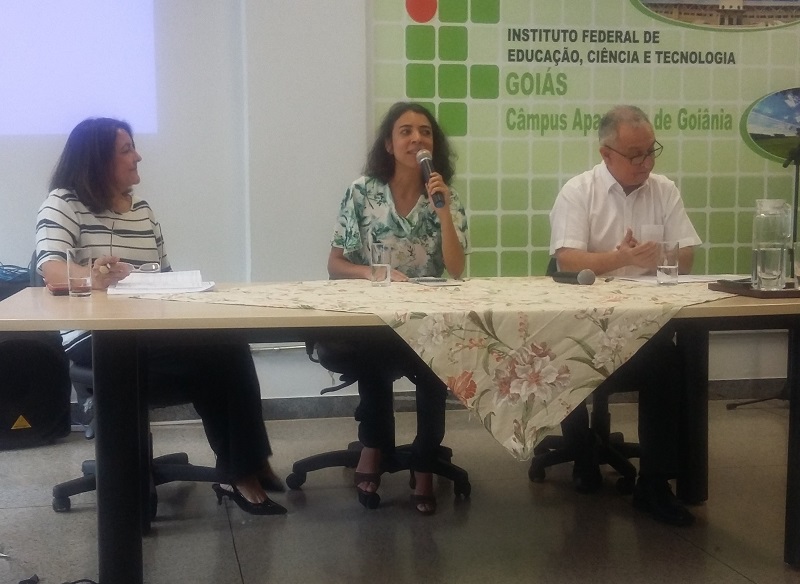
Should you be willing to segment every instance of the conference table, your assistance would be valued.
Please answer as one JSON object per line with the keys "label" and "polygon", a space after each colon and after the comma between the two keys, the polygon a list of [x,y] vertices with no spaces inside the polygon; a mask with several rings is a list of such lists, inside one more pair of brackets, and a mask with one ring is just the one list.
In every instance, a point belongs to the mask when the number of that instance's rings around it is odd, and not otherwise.
{"label": "conference table", "polygon": [[[43,288],[28,288],[0,303],[0,331],[41,331],[79,328],[93,331],[95,391],[99,582],[143,583],[142,550],[142,510],[146,496],[141,440],[138,344],[152,337],[173,338],[178,342],[230,339],[249,342],[271,342],[316,340],[354,334],[406,340],[515,457],[526,458],[537,440],[559,423],[555,404],[537,410],[533,402],[562,390],[561,408],[568,412],[571,401],[580,400],[662,326],[672,327],[686,363],[687,380],[680,423],[683,437],[681,448],[686,471],[678,479],[678,495],[688,503],[699,503],[708,499],[708,340],[710,330],[789,329],[788,381],[790,394],[784,560],[800,568],[800,379],[797,374],[800,352],[800,299],[758,299],[739,296],[707,296],[680,284],[688,292],[679,308],[659,300],[662,290],[622,282],[600,283],[590,287],[562,286],[544,278],[524,278],[515,283],[505,279],[469,279],[461,289],[390,285],[393,294],[406,302],[402,312],[388,300],[376,308],[374,297],[383,293],[362,281],[268,284],[218,286],[216,292],[160,298],[131,298],[96,292],[89,298],[54,297]],[[459,295],[472,286],[489,297],[500,284],[491,280],[502,280],[502,286],[519,285],[518,296],[535,295],[529,306],[557,305],[545,319],[553,327],[530,326],[536,314],[495,298],[490,311],[475,305],[471,298],[461,300],[474,310],[459,309]],[[599,330],[600,340],[611,337],[608,315],[622,316],[630,351],[616,351],[609,362],[587,338],[563,329],[564,321]],[[560,306],[574,301],[570,294],[597,294],[618,304],[633,296],[660,307],[655,318],[605,306],[582,305],[566,316]],[[550,366],[536,372],[550,384],[543,395],[539,386],[526,397],[517,384],[508,382],[510,367],[528,355],[528,366]],[[527,343],[516,350],[509,349],[499,315],[509,312],[520,338],[530,339],[549,329],[548,343]],[[516,406],[527,412],[531,439],[519,431],[519,418],[511,417],[515,429],[499,428],[503,407],[513,411]],[[450,295],[444,303],[457,309],[434,315],[420,313],[420,294],[432,299]],[[477,331],[482,337],[459,337],[455,345],[440,342],[448,335],[435,325],[445,323],[445,331]],[[571,337],[569,352],[556,345],[555,333]],[[471,363],[473,375],[465,384],[463,363]],[[359,306],[344,306],[341,299],[359,297]],[[492,398],[482,388],[493,383],[499,389]],[[409,333],[428,340],[426,345],[410,340]],[[565,366],[576,383],[567,388]],[[436,339],[444,350],[429,352]],[[686,303],[694,297],[705,299],[700,303]],[[487,347],[480,338],[496,339]],[[464,313],[468,316],[458,322],[456,315]],[[286,290],[303,292],[292,296]]]}

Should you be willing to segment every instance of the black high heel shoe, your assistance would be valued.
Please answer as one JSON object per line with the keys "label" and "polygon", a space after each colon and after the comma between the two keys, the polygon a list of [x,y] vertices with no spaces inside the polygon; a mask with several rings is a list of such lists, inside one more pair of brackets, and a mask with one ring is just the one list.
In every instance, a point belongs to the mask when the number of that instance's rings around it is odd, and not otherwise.
{"label": "black high heel shoe", "polygon": [[287,509],[268,498],[264,501],[260,503],[253,503],[247,500],[235,486],[231,485],[230,489],[225,488],[218,483],[213,483],[212,488],[217,497],[218,505],[221,505],[224,497],[228,497],[232,501],[242,510],[253,515],[281,515],[287,513]]}
{"label": "black high heel shoe", "polygon": [[368,473],[354,472],[354,484],[358,492],[358,497],[359,503],[368,509],[375,509],[379,507],[380,501],[380,495],[376,492],[371,492],[364,490],[359,487],[359,484],[366,482],[376,484],[376,489],[380,486],[381,478],[380,473]]}

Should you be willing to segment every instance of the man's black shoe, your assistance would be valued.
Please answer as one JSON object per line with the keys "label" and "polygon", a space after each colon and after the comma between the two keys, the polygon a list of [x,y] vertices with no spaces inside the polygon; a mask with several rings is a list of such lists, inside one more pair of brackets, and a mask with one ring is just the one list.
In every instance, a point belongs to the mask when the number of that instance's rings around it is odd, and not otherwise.
{"label": "man's black shoe", "polygon": [[679,501],[673,493],[667,480],[661,479],[639,477],[633,493],[633,504],[635,508],[649,513],[656,520],[663,523],[676,526],[691,526],[696,519]]}
{"label": "man's black shoe", "polygon": [[587,494],[598,491],[602,486],[603,479],[598,464],[592,461],[576,460],[573,467],[572,479],[575,490],[580,493]]}

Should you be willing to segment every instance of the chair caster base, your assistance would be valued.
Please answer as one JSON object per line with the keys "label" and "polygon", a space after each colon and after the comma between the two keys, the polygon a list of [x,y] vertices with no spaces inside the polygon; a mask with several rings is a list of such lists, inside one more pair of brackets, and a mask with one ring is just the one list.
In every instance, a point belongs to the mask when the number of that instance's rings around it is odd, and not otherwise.
{"label": "chair caster base", "polygon": [[307,473],[293,472],[286,477],[286,484],[289,489],[295,490],[299,490],[306,481],[307,477]]}
{"label": "chair caster base", "polygon": [[380,504],[380,497],[378,493],[374,492],[371,493],[359,490],[358,491],[358,500],[361,505],[368,509],[373,510],[378,508]]}
{"label": "chair caster base", "polygon": [[71,507],[71,502],[69,497],[54,497],[52,501],[52,509],[56,512],[62,513],[70,511]]}

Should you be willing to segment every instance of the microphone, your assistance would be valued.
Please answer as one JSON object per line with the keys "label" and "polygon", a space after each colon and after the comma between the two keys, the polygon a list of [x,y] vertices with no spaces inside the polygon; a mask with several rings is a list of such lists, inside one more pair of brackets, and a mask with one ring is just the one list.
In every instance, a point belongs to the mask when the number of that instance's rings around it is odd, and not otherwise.
{"label": "microphone", "polygon": [[595,281],[596,277],[593,271],[589,269],[584,269],[579,272],[564,272],[558,271],[553,273],[552,277],[555,282],[561,283],[583,285],[592,285]]}
{"label": "microphone", "polygon": [[[424,183],[427,185],[430,179],[431,173],[434,172],[431,153],[425,149],[420,149],[416,155],[416,159],[420,167],[423,174]],[[443,194],[437,191],[432,194],[432,199],[433,203],[436,208],[442,208],[445,203]]]}

